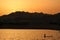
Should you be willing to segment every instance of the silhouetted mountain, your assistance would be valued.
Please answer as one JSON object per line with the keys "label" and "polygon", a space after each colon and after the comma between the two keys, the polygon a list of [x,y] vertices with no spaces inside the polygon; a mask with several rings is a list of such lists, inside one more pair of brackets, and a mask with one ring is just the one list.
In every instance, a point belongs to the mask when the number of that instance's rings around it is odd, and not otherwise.
{"label": "silhouetted mountain", "polygon": [[[42,29],[40,28],[47,29],[60,29],[60,13],[58,13],[54,15],[45,14],[41,12],[42,13],[38,13],[36,12],[32,13],[21,11],[23,12],[17,11],[15,12],[13,12],[8,15],[1,16],[0,19],[0,28],[34,28],[38,29],[36,28]],[[12,26],[14,27],[11,27]]]}

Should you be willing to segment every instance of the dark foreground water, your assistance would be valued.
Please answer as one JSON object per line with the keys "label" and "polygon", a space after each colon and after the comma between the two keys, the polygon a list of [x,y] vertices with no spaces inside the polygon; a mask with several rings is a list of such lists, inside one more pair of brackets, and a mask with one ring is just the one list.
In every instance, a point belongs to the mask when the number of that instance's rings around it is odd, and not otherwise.
{"label": "dark foreground water", "polygon": [[0,29],[0,40],[60,40],[60,30],[53,30],[41,29]]}

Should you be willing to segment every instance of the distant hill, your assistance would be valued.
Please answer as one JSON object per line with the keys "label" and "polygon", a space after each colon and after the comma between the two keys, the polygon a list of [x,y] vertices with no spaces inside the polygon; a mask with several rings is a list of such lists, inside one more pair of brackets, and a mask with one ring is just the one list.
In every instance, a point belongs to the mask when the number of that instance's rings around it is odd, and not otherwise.
{"label": "distant hill", "polygon": [[[29,28],[42,29],[40,28],[45,29],[59,29],[60,31],[60,13],[58,13],[54,15],[45,14],[41,12],[41,13],[36,12],[32,13],[21,11],[23,12],[19,11],[15,11],[17,12],[13,12],[8,15],[0,16],[0,28]],[[11,27],[12,26],[14,27]]]}

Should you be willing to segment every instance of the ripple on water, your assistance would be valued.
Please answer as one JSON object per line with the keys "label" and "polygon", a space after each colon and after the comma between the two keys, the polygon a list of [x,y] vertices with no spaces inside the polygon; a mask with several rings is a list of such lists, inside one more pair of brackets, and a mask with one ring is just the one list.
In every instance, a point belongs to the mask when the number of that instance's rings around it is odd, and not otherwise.
{"label": "ripple on water", "polygon": [[[0,29],[0,40],[45,40],[43,39],[48,40],[60,40],[60,33],[58,29],[58,31],[56,30],[50,30],[40,29],[42,30],[36,29]],[[46,34],[46,38],[44,38],[44,34]],[[53,37],[48,37],[51,36]]]}

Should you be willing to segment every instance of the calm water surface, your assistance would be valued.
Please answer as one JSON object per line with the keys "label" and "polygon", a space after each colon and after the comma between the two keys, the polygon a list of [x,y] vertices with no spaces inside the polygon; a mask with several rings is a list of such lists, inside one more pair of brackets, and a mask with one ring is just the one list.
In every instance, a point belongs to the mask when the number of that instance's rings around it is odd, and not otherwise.
{"label": "calm water surface", "polygon": [[51,30],[39,29],[0,29],[0,40],[60,40],[60,31],[58,30],[59,31],[55,30]]}

